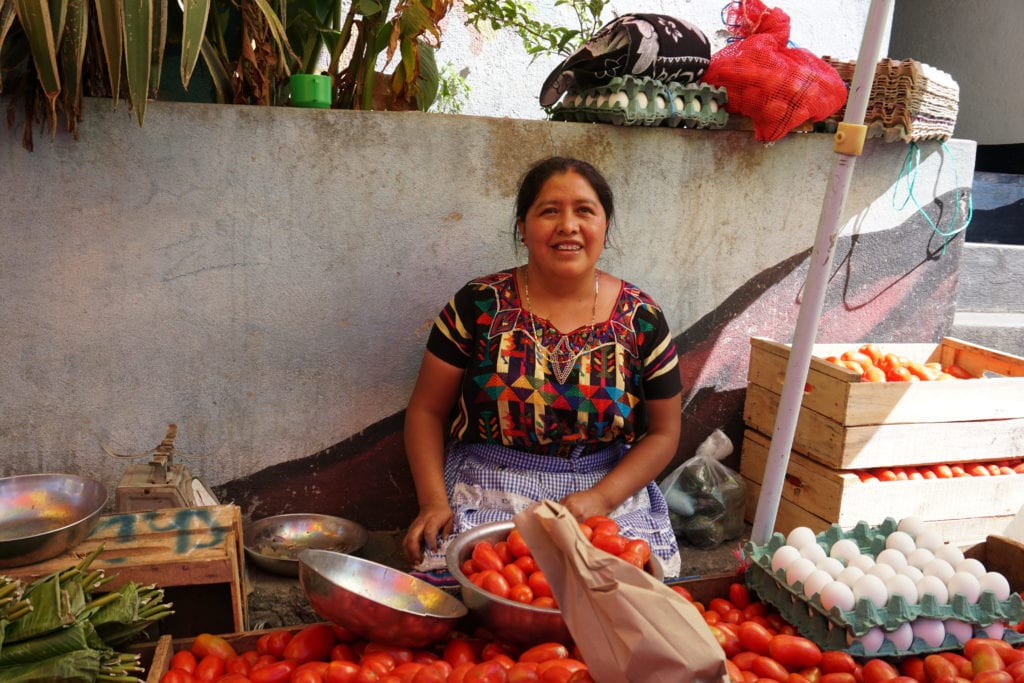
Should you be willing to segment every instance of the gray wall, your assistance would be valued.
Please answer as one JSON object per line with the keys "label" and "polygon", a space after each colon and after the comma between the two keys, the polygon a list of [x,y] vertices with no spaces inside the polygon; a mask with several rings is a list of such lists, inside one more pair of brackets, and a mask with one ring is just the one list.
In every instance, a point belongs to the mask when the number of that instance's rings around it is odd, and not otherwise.
{"label": "gray wall", "polygon": [[[179,423],[178,448],[208,456],[188,460],[192,470],[213,485],[228,482],[335,445],[404,408],[432,317],[457,287],[471,277],[517,263],[509,227],[516,177],[534,160],[555,152],[578,155],[599,164],[617,189],[619,219],[602,267],[647,288],[663,305],[677,334],[707,315],[753,276],[811,247],[833,158],[832,137],[798,133],[766,147],[746,132],[654,129],[438,115],[151,103],[143,129],[106,101],[88,100],[80,140],[39,136],[34,153],[23,150],[15,133],[0,134],[0,348],[0,473],[6,475],[58,470],[94,474],[114,484],[125,466],[103,454],[101,442],[120,452],[143,452],[158,443],[170,421]],[[843,218],[846,237],[890,230],[916,216],[912,203],[894,209],[892,190],[907,147],[874,140],[859,159]],[[949,156],[933,143],[924,143],[917,193],[923,205],[970,180],[975,143],[954,139]],[[916,277],[947,259],[909,256]],[[749,326],[719,342],[744,345],[756,327]],[[952,291],[933,291],[937,311],[952,302]],[[861,310],[886,302],[873,294]],[[905,337],[922,334],[908,323]],[[924,227],[911,234],[927,241]]]}

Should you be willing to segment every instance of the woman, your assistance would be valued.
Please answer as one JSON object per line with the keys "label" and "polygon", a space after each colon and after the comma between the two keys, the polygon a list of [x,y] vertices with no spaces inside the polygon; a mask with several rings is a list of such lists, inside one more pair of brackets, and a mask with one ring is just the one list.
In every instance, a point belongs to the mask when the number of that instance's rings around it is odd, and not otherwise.
{"label": "woman", "polygon": [[625,536],[645,538],[664,563],[666,576],[678,575],[679,555],[664,499],[653,480],[674,457],[680,432],[681,386],[677,355],[664,314],[642,290],[596,268],[614,212],[613,195],[606,180],[592,165],[574,158],[553,157],[536,164],[523,178],[517,195],[515,233],[529,253],[526,265],[473,280],[459,290],[435,321],[406,415],[404,439],[420,508],[404,540],[406,557],[421,570],[444,569],[443,539],[483,523],[507,519],[539,499],[559,500],[579,521],[598,514],[614,517]]}

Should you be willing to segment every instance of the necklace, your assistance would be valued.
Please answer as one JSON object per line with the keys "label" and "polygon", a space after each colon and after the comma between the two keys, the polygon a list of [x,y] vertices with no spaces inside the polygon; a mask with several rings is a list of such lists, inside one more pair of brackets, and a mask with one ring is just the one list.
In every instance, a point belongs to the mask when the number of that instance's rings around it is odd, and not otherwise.
{"label": "necklace", "polygon": [[535,353],[537,364],[541,366],[541,354],[548,358],[549,364],[556,379],[560,384],[564,384],[573,370],[580,355],[589,350],[594,338],[600,278],[599,271],[595,271],[595,291],[592,310],[592,317],[587,338],[585,343],[579,352],[574,352],[569,341],[569,335],[562,335],[553,350],[544,345],[543,340],[536,327],[536,318],[530,297],[528,283],[528,268],[524,267],[523,274],[524,295],[530,315],[531,329],[533,333]]}

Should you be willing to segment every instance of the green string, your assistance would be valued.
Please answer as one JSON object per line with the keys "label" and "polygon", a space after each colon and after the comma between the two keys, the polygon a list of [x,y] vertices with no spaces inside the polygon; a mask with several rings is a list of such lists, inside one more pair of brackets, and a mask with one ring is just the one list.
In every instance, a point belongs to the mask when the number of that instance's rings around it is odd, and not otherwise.
{"label": "green string", "polygon": [[[902,210],[911,200],[917,210],[926,220],[934,233],[944,239],[940,253],[945,254],[946,248],[952,237],[965,230],[969,225],[973,216],[973,196],[971,191],[967,190],[967,213],[962,226],[945,231],[939,228],[923,208],[914,195],[914,186],[916,182],[920,160],[920,149],[915,140],[908,144],[908,150],[901,165],[893,190],[892,205],[896,209],[897,194],[901,180],[905,180],[907,195],[898,209]],[[955,195],[953,212],[950,225],[954,226],[958,223],[960,216],[959,182],[957,178],[955,156],[943,141],[940,145],[943,151],[949,156],[953,170]]]}

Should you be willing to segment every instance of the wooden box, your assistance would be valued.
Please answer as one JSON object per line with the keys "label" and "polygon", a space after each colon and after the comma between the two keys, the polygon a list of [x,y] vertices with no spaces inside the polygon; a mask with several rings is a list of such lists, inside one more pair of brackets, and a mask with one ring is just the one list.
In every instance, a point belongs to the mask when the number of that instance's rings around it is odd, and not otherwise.
{"label": "wooden box", "polygon": [[[806,526],[819,533],[834,523],[849,529],[862,520],[876,526],[889,517],[899,520],[908,516],[919,517],[946,540],[962,547],[984,540],[990,534],[1003,531],[1024,504],[1024,475],[864,482],[856,474],[827,467],[793,450],[790,455],[776,518],[775,530],[785,533],[797,526]],[[740,471],[748,488],[746,518],[753,521],[766,468],[770,438],[753,430],[746,430],[743,440]]]}
{"label": "wooden box", "polygon": [[986,540],[965,550],[965,557],[977,559],[990,571],[996,571],[1002,573],[1008,580],[1013,591],[1024,591],[1024,543],[996,534],[987,536]]}
{"label": "wooden box", "polygon": [[[900,354],[919,362],[938,361],[945,366],[953,362],[976,376],[988,371],[1002,377],[938,382],[865,383],[856,373],[827,362],[822,358],[858,348],[856,343],[814,345],[792,449],[834,469],[862,469],[878,467],[1007,459],[1024,456],[1024,359],[945,337],[939,344],[880,344],[883,351]],[[790,346],[757,337],[752,339],[744,417],[747,426],[763,434],[772,434],[789,357]]]}
{"label": "wooden box", "polygon": [[101,516],[95,529],[86,539],[65,554],[40,563],[4,570],[10,577],[30,580],[71,566],[99,547],[104,548],[91,566],[117,578],[106,585],[111,591],[130,581],[142,584],[153,584],[165,590],[165,602],[173,602],[174,614],[156,624],[161,632],[183,636],[209,631],[245,631],[247,618],[244,584],[244,555],[240,509],[233,505],[220,505],[211,507],[168,509]]}
{"label": "wooden box", "polygon": [[[155,642],[141,644],[128,648],[129,652],[139,654],[141,658],[140,662],[147,672],[145,683],[158,683],[163,675],[170,669],[171,659],[176,651],[191,647],[194,637],[180,637],[176,638],[169,634],[161,637]],[[239,654],[256,648],[256,644],[259,637],[269,632],[269,630],[261,630],[219,634],[232,645]],[[299,625],[275,630],[286,630],[294,633],[302,629],[306,625]]]}

